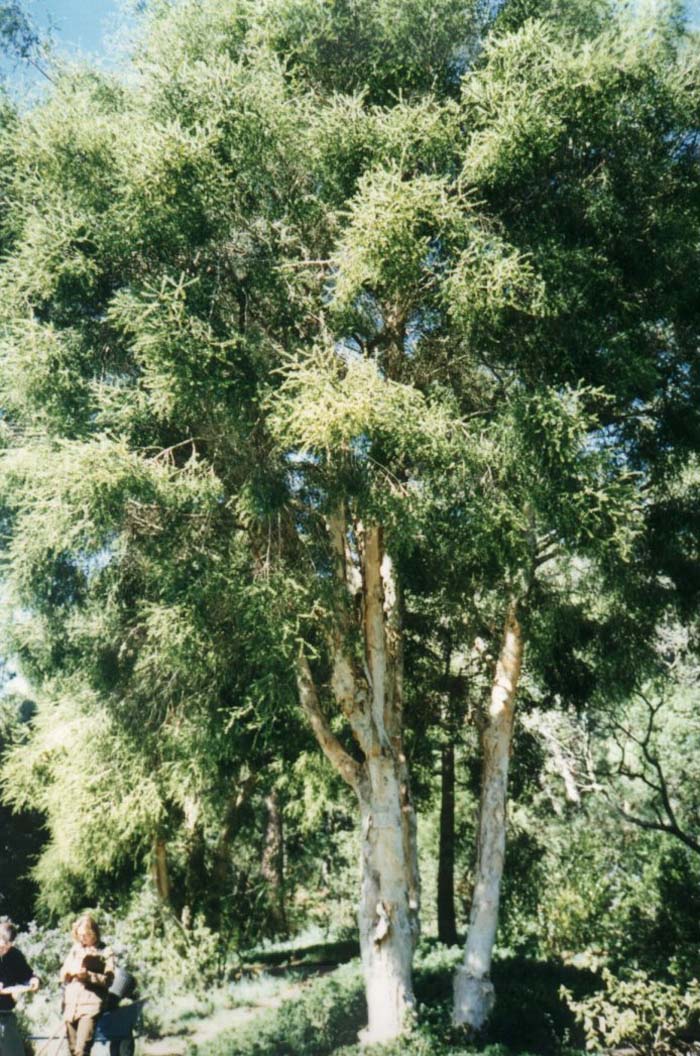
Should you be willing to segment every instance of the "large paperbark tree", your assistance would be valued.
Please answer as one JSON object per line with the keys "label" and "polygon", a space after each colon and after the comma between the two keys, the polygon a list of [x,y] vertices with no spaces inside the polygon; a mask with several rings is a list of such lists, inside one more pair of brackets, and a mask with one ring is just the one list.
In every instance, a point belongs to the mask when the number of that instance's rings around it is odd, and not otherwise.
{"label": "large paperbark tree", "polygon": [[[667,425],[698,390],[696,307],[685,294],[697,263],[695,167],[688,133],[695,88],[664,30],[649,62],[646,36],[602,37],[594,49],[561,40],[541,21],[497,38],[473,71],[475,9],[456,0],[415,0],[397,23],[393,0],[319,10],[313,2],[246,4],[205,0],[157,7],[129,75],[122,81],[85,72],[67,75],[43,105],[8,130],[6,188],[8,256],[0,287],[3,336],[2,391],[8,446],[4,477],[13,600],[35,623],[14,636],[47,684],[56,666],[103,695],[114,712],[187,718],[193,741],[214,715],[227,715],[213,740],[230,747],[251,708],[261,730],[277,730],[291,670],[315,739],[357,798],[362,854],[360,930],[369,1012],[367,1040],[386,1040],[403,1031],[413,1004],[411,968],[420,904],[407,750],[402,618],[408,567],[419,550],[443,556],[430,588],[438,598],[447,580],[498,658],[485,727],[479,882],[467,968],[487,979],[495,929],[503,845],[508,750],[526,617],[549,604],[546,589],[528,600],[521,584],[553,542],[568,556],[612,565],[631,552],[639,519],[630,467],[644,471],[667,441]],[[362,55],[340,49],[347,28]]]}
{"label": "large paperbark tree", "polygon": [[[493,37],[483,69],[465,82],[465,106],[474,106],[480,129],[467,149],[466,168],[514,239],[531,257],[544,281],[548,303],[560,289],[560,309],[513,330],[505,351],[484,336],[487,363],[503,377],[503,399],[519,401],[546,379],[550,393],[572,383],[591,386],[584,403],[591,417],[581,433],[579,455],[565,444],[540,460],[551,439],[552,420],[541,403],[529,422],[539,437],[529,449],[530,482],[504,481],[504,492],[528,514],[520,529],[525,551],[519,557],[505,546],[500,592],[506,625],[500,635],[493,626],[486,638],[494,659],[492,687],[481,716],[482,782],[474,890],[464,961],[455,978],[455,1021],[478,1030],[487,1019],[495,999],[490,976],[505,855],[508,766],[519,684],[530,644],[535,650],[529,669],[551,699],[571,699],[580,707],[595,703],[594,680],[575,686],[576,652],[570,653],[571,677],[561,676],[563,634],[556,626],[556,578],[573,583],[582,576],[601,601],[598,616],[609,640],[609,620],[618,619],[617,662],[607,657],[608,681],[598,700],[619,700],[645,670],[653,667],[653,623],[682,599],[684,587],[663,591],[650,555],[658,544],[658,517],[668,488],[679,489],[698,437],[698,417],[692,407],[698,385],[698,363],[689,334],[697,334],[698,316],[684,295],[692,253],[682,225],[696,226],[699,217],[691,202],[696,177],[689,154],[694,59],[669,11],[648,18],[612,20],[599,7],[594,17],[574,4],[563,19],[546,25],[505,17],[503,27],[519,31]],[[593,449],[606,450],[621,472],[576,483],[574,467]],[[627,518],[613,507],[626,470],[632,533],[623,546],[619,530]],[[524,154],[512,136],[537,113]],[[613,349],[623,349],[628,370],[615,369]],[[576,24],[580,43],[572,48],[566,37]],[[561,224],[556,246],[546,234]],[[675,385],[673,375],[686,377],[688,388]],[[597,678],[604,684],[606,663],[600,663]],[[589,645],[596,635],[588,612]],[[677,429],[680,413],[689,429]],[[576,77],[586,67],[586,85]]]}
{"label": "large paperbark tree", "polygon": [[[332,682],[334,696],[352,730],[361,761],[352,757],[333,734],[323,713],[310,665],[303,649],[298,658],[299,698],[326,756],[357,795],[361,829],[361,890],[359,906],[360,947],[366,982],[368,1025],[363,1037],[373,1042],[391,1039],[405,1028],[407,1015],[414,1006],[411,964],[419,930],[419,887],[415,814],[412,803],[403,737],[403,685],[400,601],[391,561],[379,527],[355,527],[358,551],[356,560],[348,551],[348,526],[343,513],[336,514],[329,525],[341,591],[347,591],[346,617],[332,635],[331,651],[333,667]],[[354,656],[348,650],[355,630],[361,643]],[[354,611],[362,613],[359,627],[351,626]]]}

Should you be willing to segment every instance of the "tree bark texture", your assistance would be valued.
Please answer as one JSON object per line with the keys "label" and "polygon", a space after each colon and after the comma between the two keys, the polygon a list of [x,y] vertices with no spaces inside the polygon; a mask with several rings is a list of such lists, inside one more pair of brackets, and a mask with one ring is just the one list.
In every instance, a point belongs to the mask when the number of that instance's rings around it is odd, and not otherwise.
{"label": "tree bark texture", "polygon": [[181,919],[184,927],[190,927],[195,914],[201,891],[206,889],[206,846],[199,801],[193,796],[185,798],[184,807],[185,851],[186,855],[184,885],[185,902],[181,912]]}
{"label": "tree bark texture", "polygon": [[161,838],[157,838],[154,844],[152,863],[152,876],[155,889],[159,899],[162,904],[169,907],[171,895],[169,874],[167,860],[167,848],[166,841]]}
{"label": "tree bark texture", "polygon": [[463,963],[457,970],[454,982],[454,1023],[478,1030],[484,1025],[493,1007],[496,995],[489,977],[498,920],[500,889],[506,849],[506,814],[508,771],[513,729],[515,700],[521,672],[523,640],[517,613],[517,602],[513,601],[509,605],[487,713],[482,731],[482,780],[475,882]]}
{"label": "tree bark texture", "polygon": [[361,951],[368,1010],[368,1024],[360,1037],[365,1044],[389,1041],[404,1032],[415,1003],[412,982],[412,959],[419,931],[419,886],[415,819],[403,742],[402,632],[399,599],[391,561],[384,548],[381,527],[355,524],[356,549],[351,550],[345,512],[341,510],[329,522],[329,533],[341,596],[341,615],[328,638],[333,665],[331,693],[348,722],[356,747],[352,754],[339,742],[325,715],[308,661],[302,650],[298,658],[297,679],[301,702],[317,739],[329,760],[358,796],[361,830],[361,887],[358,915]]}
{"label": "tree bark texture", "polygon": [[264,800],[267,814],[265,838],[261,866],[261,870],[267,886],[267,894],[270,911],[270,931],[277,935],[286,935],[288,932],[286,916],[284,883],[284,840],[283,817],[278,794],[274,789]]}

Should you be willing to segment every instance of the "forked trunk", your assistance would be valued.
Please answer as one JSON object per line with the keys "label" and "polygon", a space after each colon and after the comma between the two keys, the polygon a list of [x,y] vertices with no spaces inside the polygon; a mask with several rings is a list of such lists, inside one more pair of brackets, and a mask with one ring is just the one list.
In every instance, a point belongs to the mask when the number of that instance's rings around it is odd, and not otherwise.
{"label": "forked trunk", "polygon": [[[355,524],[356,549],[350,549],[344,511],[340,509],[328,522],[339,584],[348,592],[348,603],[329,640],[333,662],[332,689],[335,700],[349,723],[361,760],[352,755],[339,741],[323,711],[311,669],[302,649],[298,657],[297,678],[301,703],[317,739],[329,760],[354,790],[359,800],[361,832],[361,890],[358,914],[361,951],[368,1010],[368,1024],[359,1037],[367,1045],[396,1039],[409,1025],[415,1002],[412,983],[412,960],[419,929],[419,888],[416,842],[416,822],[410,794],[407,762],[403,748],[402,713],[402,635],[399,600],[391,562],[384,548],[380,527]],[[348,640],[358,630],[363,654],[360,659],[347,648]]]}
{"label": "forked trunk", "polygon": [[512,602],[509,607],[488,710],[482,732],[482,780],[475,884],[463,963],[457,970],[454,982],[454,1023],[478,1030],[484,1025],[494,1005],[495,993],[490,978],[491,961],[498,921],[500,890],[506,848],[506,813],[508,770],[512,738],[515,700],[521,669],[523,643],[516,602]]}

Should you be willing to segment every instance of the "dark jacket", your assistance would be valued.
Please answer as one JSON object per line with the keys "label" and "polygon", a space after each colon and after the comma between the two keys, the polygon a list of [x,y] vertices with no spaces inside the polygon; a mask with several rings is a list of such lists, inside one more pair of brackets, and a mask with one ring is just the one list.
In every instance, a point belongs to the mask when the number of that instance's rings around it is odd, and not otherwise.
{"label": "dark jacket", "polygon": [[[9,950],[0,958],[0,982],[3,988],[18,985],[28,985],[34,974],[32,970],[21,951],[12,945]],[[9,1012],[13,1010],[15,1005],[15,998],[11,995],[0,995],[0,1012]]]}

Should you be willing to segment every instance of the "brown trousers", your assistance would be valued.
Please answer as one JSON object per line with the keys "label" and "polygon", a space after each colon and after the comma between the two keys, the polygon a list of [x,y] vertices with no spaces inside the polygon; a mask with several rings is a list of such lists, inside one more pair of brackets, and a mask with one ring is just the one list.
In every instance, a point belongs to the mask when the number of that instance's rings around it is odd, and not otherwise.
{"label": "brown trousers", "polygon": [[92,1048],[97,1016],[82,1015],[76,1021],[66,1022],[67,1038],[71,1056],[88,1056]]}

